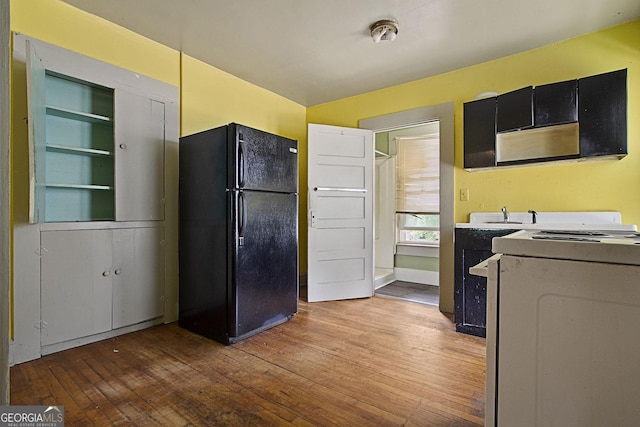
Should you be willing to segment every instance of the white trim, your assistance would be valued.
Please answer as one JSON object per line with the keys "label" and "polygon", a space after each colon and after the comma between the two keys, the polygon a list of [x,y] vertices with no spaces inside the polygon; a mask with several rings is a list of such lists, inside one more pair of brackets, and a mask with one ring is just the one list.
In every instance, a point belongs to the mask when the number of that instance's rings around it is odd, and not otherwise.
{"label": "white trim", "polygon": [[374,289],[376,290],[396,280],[394,270],[393,268],[388,269],[386,268],[375,268],[375,274]]}
{"label": "white trim", "polygon": [[400,244],[396,244],[396,255],[415,256],[419,257],[434,258],[439,258],[439,247],[433,246],[416,245]]}
{"label": "white trim", "polygon": [[[163,323],[161,318],[155,319],[128,326],[85,337],[48,345],[42,346],[41,350],[42,356],[96,342],[148,328]],[[117,352],[118,348],[114,347],[114,352]]]}
{"label": "white trim", "polygon": [[441,235],[439,265],[439,278],[438,283],[442,283],[439,308],[443,312],[453,313],[454,307],[454,244],[453,240],[454,232],[454,144],[454,102],[440,104],[359,120],[359,126],[376,132],[439,120],[441,145],[440,160],[440,228]]}
{"label": "white trim", "polygon": [[12,207],[11,192],[10,147],[10,58],[10,0],[1,0],[0,5],[0,28],[2,28],[0,35],[0,184],[0,243],[0,294],[0,406],[9,405],[9,389],[10,385],[9,376],[9,329],[10,307],[11,247],[9,243],[11,238],[10,223],[10,211]]}
{"label": "white trim", "polygon": [[439,272],[435,271],[418,270],[414,269],[400,268],[395,268],[394,271],[396,280],[423,284],[428,285],[439,286]]}

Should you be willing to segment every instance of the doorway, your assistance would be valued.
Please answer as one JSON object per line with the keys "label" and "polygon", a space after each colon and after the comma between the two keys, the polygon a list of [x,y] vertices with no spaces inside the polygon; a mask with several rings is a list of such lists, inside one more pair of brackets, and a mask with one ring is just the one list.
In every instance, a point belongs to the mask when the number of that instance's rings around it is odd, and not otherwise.
{"label": "doorway", "polygon": [[[359,124],[361,128],[370,129],[376,134],[414,128],[433,122],[439,122],[440,156],[440,216],[439,232],[440,236],[439,255],[437,259],[437,282],[439,286],[439,309],[444,312],[453,312],[453,267],[454,261],[453,240],[454,218],[453,182],[454,164],[454,123],[453,103],[447,103],[361,120]],[[395,206],[392,213],[388,206],[376,213],[384,222],[380,222],[381,227],[376,226],[376,232],[387,239],[384,244],[377,239],[375,251],[376,255],[376,287],[395,279],[397,268],[395,264],[389,264],[389,215],[395,217]],[[378,149],[376,169],[387,176],[394,171],[391,153]],[[388,193],[394,189],[385,178],[376,179],[376,204],[379,197],[389,197]],[[393,222],[393,244],[395,247],[395,222]],[[379,166],[390,162],[391,166]]]}

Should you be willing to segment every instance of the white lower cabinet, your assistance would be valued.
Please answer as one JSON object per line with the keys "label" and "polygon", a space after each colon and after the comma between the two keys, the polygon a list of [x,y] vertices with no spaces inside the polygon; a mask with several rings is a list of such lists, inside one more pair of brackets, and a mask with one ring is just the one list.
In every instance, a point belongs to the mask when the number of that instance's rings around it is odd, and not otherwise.
{"label": "white lower cabinet", "polygon": [[112,328],[119,328],[162,316],[164,312],[164,261],[163,228],[135,228],[133,229],[119,229],[113,231],[113,295],[112,299],[113,309]]}
{"label": "white lower cabinet", "polygon": [[83,230],[79,231],[41,231],[41,345],[43,346],[108,331],[112,328],[112,232],[108,230]]}
{"label": "white lower cabinet", "polygon": [[97,334],[163,316],[164,262],[163,227],[158,227],[121,229],[41,231],[41,346],[50,345]]}

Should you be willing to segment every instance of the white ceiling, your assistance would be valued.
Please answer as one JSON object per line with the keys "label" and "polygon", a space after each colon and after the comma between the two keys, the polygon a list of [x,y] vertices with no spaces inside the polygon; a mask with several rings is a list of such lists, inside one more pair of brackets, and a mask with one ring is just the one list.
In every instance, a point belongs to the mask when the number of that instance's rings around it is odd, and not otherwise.
{"label": "white ceiling", "polygon": [[[578,36],[640,17],[640,1],[633,0],[180,0],[62,0],[67,3],[113,22],[303,105],[309,106],[435,75]],[[395,41],[375,44],[369,36],[369,24],[386,17],[399,20],[399,34]]]}

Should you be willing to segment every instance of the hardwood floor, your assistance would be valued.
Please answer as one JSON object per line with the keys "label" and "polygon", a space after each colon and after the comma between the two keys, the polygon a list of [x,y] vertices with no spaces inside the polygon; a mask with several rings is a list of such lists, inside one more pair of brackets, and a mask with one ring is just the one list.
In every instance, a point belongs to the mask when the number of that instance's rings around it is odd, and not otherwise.
{"label": "hardwood floor", "polygon": [[224,346],[179,328],[177,324],[164,325],[43,357],[11,368],[11,405],[64,405],[66,425],[130,425],[207,426],[230,425],[263,426],[482,426],[484,414],[485,343],[483,339],[456,333],[454,323],[435,307],[374,296],[368,299],[308,304],[300,301],[299,313],[290,321],[232,346]]}

